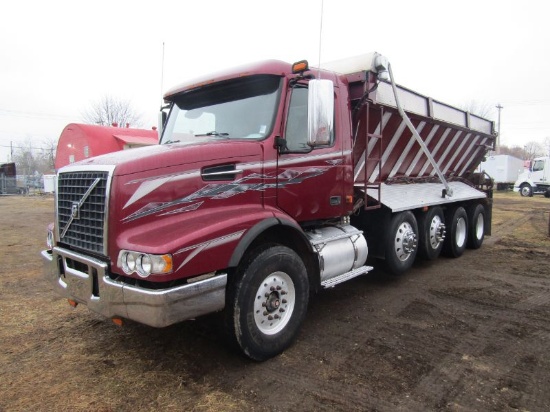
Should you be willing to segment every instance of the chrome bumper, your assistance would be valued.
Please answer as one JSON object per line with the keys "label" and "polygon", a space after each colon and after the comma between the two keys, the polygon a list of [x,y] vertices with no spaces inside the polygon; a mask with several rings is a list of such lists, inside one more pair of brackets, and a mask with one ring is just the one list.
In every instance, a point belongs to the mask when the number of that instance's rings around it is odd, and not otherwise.
{"label": "chrome bumper", "polygon": [[107,317],[122,317],[155,327],[164,327],[178,322],[221,310],[225,307],[225,289],[227,281],[227,273],[190,284],[159,290],[152,290],[130,285],[110,279],[107,275],[107,264],[99,260],[60,248],[56,247],[51,251],[42,251],[44,266],[44,275],[60,295],[85,305],[93,311]]}

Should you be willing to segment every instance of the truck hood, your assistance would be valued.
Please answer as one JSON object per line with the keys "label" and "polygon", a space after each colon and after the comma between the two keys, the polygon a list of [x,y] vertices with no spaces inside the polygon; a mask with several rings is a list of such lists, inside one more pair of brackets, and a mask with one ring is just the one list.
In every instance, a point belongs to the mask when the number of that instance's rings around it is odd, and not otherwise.
{"label": "truck hood", "polygon": [[115,166],[114,175],[119,176],[129,175],[159,169],[165,169],[180,165],[203,164],[208,162],[225,159],[229,161],[234,156],[244,157],[257,155],[261,154],[261,145],[256,141],[245,141],[210,139],[206,138],[204,142],[185,144],[187,143],[177,143],[165,145],[156,145],[120,151],[87,159],[70,165],[70,167],[81,166]]}

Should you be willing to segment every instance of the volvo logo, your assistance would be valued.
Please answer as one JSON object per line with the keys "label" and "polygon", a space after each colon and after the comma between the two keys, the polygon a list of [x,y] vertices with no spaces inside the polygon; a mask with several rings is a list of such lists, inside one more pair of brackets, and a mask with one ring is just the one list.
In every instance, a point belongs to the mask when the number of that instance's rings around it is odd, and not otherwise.
{"label": "volvo logo", "polygon": [[71,217],[73,220],[77,220],[81,217],[79,215],[80,213],[80,206],[79,202],[73,202],[71,208]]}

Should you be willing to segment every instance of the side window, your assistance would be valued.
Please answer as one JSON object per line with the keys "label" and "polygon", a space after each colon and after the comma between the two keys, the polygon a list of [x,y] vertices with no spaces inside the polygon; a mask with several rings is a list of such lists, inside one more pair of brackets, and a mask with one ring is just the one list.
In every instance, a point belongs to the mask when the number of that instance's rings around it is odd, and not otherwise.
{"label": "side window", "polygon": [[544,169],[544,161],[542,160],[537,160],[539,161],[535,161],[533,167],[533,171],[539,171]]}
{"label": "side window", "polygon": [[293,88],[291,97],[286,126],[285,131],[285,138],[287,147],[290,152],[305,152],[312,149],[307,144],[308,98],[308,89],[304,87]]}

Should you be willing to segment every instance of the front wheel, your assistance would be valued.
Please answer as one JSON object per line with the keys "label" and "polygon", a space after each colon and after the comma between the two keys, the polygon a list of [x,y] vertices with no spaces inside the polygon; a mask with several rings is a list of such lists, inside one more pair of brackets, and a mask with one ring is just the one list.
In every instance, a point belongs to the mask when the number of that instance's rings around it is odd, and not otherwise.
{"label": "front wheel", "polygon": [[530,184],[526,183],[522,183],[520,187],[520,192],[521,196],[526,197],[532,197],[533,195],[533,190]]}
{"label": "front wheel", "polygon": [[467,214],[464,208],[460,206],[449,210],[446,217],[447,236],[444,243],[443,253],[447,256],[456,258],[462,255],[466,247],[468,236],[468,221]]}
{"label": "front wheel", "polygon": [[247,356],[255,360],[261,361],[277,355],[290,346],[296,335],[306,314],[309,295],[309,286],[306,269],[302,260],[294,251],[284,246],[273,245],[257,251],[250,256],[237,271],[236,275],[229,287],[226,309],[226,327],[230,336]]}
{"label": "front wheel", "polygon": [[388,269],[395,275],[399,275],[405,272],[413,265],[418,249],[418,227],[416,219],[411,211],[396,213],[391,220],[386,241],[385,250],[385,258]]}

